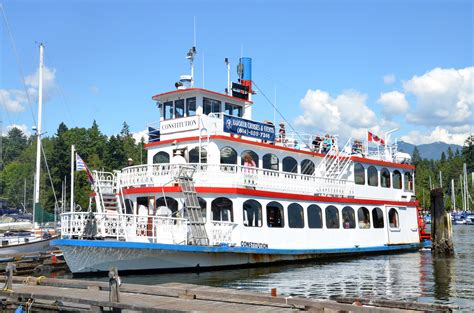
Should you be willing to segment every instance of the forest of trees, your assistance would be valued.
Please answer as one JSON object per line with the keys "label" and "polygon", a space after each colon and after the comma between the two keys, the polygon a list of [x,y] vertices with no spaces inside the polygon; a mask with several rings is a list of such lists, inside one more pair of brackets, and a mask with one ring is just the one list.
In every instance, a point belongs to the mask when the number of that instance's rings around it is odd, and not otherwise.
{"label": "forest of trees", "polygon": [[[57,199],[60,200],[63,181],[70,187],[71,155],[71,145],[75,144],[75,149],[90,169],[110,171],[119,169],[127,165],[128,158],[132,158],[135,164],[140,164],[146,162],[146,153],[144,149],[144,141],[137,143],[130,132],[129,127],[125,122],[119,134],[108,137],[101,132],[95,120],[90,128],[68,128],[64,123],[60,124],[55,135],[51,137],[43,137],[42,143]],[[0,198],[7,199],[11,207],[23,207],[24,203],[25,183],[26,181],[26,207],[31,213],[32,203],[34,172],[36,153],[36,136],[27,137],[19,128],[12,128],[2,139],[2,161],[0,176]],[[46,165],[43,157],[41,170],[40,197],[41,205],[48,211],[54,210],[55,199],[51,185]],[[82,208],[87,208],[91,189],[85,171],[75,171],[75,200]]]}
{"label": "forest of trees", "polygon": [[[110,171],[120,169],[127,165],[128,158],[132,158],[135,164],[142,164],[146,162],[146,153],[144,149],[144,141],[136,143],[130,132],[128,125],[124,121],[121,133],[108,137],[102,134],[95,120],[90,128],[68,128],[64,123],[60,124],[54,136],[43,138],[42,142],[57,198],[60,200],[63,180],[70,186],[70,148],[73,143],[78,153],[91,169]],[[24,187],[26,181],[26,206],[31,212],[33,188],[33,179],[36,151],[36,141],[34,136],[27,137],[19,128],[13,128],[2,139],[2,157],[3,161],[0,165],[0,197],[8,200],[11,207],[22,207],[24,200]],[[439,172],[442,172],[446,208],[450,209],[451,179],[455,180],[456,203],[460,206],[461,202],[461,196],[459,178],[463,170],[463,163],[467,164],[468,173],[472,173],[474,169],[474,134],[467,138],[461,151],[448,149],[447,155],[443,152],[440,160],[421,159],[417,148],[413,151],[412,162],[417,167],[415,181],[417,198],[423,207],[429,207],[430,176],[433,187],[439,187]],[[40,197],[42,206],[50,212],[54,209],[55,198],[44,159],[42,163]],[[87,208],[91,189],[84,171],[75,172],[75,200],[82,208]],[[472,196],[474,190],[471,184],[470,191]],[[471,177],[467,180],[471,183]]]}

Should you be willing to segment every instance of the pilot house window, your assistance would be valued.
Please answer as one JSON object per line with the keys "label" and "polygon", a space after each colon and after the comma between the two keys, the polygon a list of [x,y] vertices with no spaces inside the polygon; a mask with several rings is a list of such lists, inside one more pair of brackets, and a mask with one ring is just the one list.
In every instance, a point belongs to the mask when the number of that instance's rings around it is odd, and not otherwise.
{"label": "pilot house window", "polygon": [[173,102],[171,101],[167,102],[166,101],[163,105],[163,117],[165,120],[172,119],[173,117]]}
{"label": "pilot house window", "polygon": [[241,117],[243,116],[242,106],[229,103],[225,103],[225,113],[232,116]]}
{"label": "pilot house window", "polygon": [[184,117],[184,99],[179,99],[181,100],[177,100],[174,102],[175,106],[175,113],[174,117],[177,118]]}
{"label": "pilot house window", "polygon": [[222,111],[221,108],[221,102],[213,99],[207,98],[203,98],[203,113],[206,114],[215,113],[219,113]]}
{"label": "pilot house window", "polygon": [[196,114],[196,98],[194,97],[190,98],[187,98],[186,101],[186,116],[195,116]]}

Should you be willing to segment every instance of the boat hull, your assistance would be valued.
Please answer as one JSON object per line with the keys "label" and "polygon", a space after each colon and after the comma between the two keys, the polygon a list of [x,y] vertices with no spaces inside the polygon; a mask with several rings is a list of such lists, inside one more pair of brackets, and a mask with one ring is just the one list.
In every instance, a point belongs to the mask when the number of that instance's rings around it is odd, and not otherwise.
{"label": "boat hull", "polygon": [[114,241],[84,240],[76,240],[60,239],[52,242],[54,246],[59,246],[71,271],[75,273],[107,272],[112,267],[117,267],[119,271],[168,270],[183,269],[196,270],[226,267],[252,266],[262,264],[299,261],[335,256],[408,251],[415,251],[428,245],[428,242],[409,244],[387,245],[376,247],[337,249],[290,250],[284,249],[260,249],[222,246],[218,247],[209,247],[145,243],[138,243]]}
{"label": "boat hull", "polygon": [[42,239],[28,242],[23,242],[18,244],[12,243],[8,245],[0,246],[0,256],[7,256],[21,254],[37,253],[46,251],[50,247],[51,241],[55,239],[54,237],[46,239]]}

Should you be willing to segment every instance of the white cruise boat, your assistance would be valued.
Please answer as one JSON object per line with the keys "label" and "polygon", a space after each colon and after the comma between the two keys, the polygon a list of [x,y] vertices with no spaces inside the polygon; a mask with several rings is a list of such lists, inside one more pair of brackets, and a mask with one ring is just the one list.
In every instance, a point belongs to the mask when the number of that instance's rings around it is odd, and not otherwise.
{"label": "white cruise boat", "polygon": [[[417,204],[414,193],[414,166],[407,163],[406,156],[396,152],[396,145],[380,145],[376,151],[352,149],[352,139],[339,147],[335,136],[323,136],[319,141],[315,136],[278,131],[272,123],[252,120],[252,101],[251,58],[240,58],[239,81],[231,85],[229,79],[225,94],[193,87],[193,75],[182,75],[174,90],[152,96],[158,105],[159,122],[148,125],[147,164],[127,167],[112,173],[94,171],[94,205],[86,212],[69,212],[61,215],[61,238],[52,243],[63,251],[67,264],[73,273],[107,271],[114,265],[121,271],[195,269],[237,266],[250,266],[263,263],[286,262],[352,254],[381,253],[418,250],[430,243],[420,239]],[[195,48],[187,54],[192,64]],[[374,141],[383,141],[376,136]]]}

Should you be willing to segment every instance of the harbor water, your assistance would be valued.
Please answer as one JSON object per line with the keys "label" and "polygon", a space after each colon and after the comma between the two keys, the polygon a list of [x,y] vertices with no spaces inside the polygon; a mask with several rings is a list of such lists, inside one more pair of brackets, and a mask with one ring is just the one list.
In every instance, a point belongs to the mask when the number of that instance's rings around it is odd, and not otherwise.
{"label": "harbor water", "polygon": [[316,298],[328,298],[332,296],[339,296],[399,300],[405,300],[459,305],[462,311],[474,311],[474,226],[454,225],[453,230],[455,249],[455,257],[433,257],[430,250],[410,253],[383,255],[372,255],[288,265],[194,273],[181,273],[127,276],[122,279],[125,283],[156,284],[171,282],[179,282],[257,291],[270,294],[271,288],[277,288],[278,294]]}

